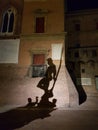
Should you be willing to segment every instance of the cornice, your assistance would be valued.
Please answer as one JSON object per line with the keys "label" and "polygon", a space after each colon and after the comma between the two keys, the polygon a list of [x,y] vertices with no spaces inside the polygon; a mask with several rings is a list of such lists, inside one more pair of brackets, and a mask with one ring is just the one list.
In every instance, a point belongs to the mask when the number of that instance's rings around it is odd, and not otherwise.
{"label": "cornice", "polygon": [[66,36],[66,32],[60,32],[62,33],[58,33],[46,34],[48,33],[40,34],[35,34],[37,33],[29,34],[21,34],[20,37],[22,39],[33,39],[38,40],[39,38],[39,40],[43,39],[41,40],[45,39],[43,40],[48,39],[55,39],[64,38]]}
{"label": "cornice", "polygon": [[80,10],[72,11],[65,13],[67,17],[68,16],[75,16],[78,15],[76,16],[81,15],[87,15],[98,14],[98,9],[90,9],[88,10]]}
{"label": "cornice", "polygon": [[48,1],[46,0],[24,0],[24,2],[33,2],[44,1]]}

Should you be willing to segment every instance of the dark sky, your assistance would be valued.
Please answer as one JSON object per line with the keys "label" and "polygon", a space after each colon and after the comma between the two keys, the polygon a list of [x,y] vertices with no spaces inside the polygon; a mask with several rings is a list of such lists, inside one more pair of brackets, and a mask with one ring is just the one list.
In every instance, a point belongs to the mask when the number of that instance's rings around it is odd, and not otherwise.
{"label": "dark sky", "polygon": [[79,10],[90,9],[94,9],[98,8],[98,0],[67,0],[67,10],[70,11]]}

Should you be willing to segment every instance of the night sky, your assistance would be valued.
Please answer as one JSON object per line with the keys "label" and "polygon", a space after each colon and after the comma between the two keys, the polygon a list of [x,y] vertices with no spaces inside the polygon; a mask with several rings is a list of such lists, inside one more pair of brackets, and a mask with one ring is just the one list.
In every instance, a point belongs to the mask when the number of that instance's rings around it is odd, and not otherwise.
{"label": "night sky", "polygon": [[98,0],[67,0],[67,9],[68,11],[81,10],[90,9],[94,9],[98,8]]}

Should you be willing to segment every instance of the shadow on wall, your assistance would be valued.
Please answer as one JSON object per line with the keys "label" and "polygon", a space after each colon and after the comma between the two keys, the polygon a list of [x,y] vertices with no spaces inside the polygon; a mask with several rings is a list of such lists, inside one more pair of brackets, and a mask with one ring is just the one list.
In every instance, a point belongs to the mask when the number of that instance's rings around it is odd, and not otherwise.
{"label": "shadow on wall", "polygon": [[86,93],[83,87],[81,81],[78,86],[77,82],[77,78],[81,79],[81,75],[80,64],[78,63],[70,62],[68,63],[67,64],[67,68],[73,82],[75,86],[79,96],[79,105],[80,105],[86,101],[87,97]]}
{"label": "shadow on wall", "polygon": [[[36,87],[38,87],[38,88],[43,90],[44,92],[45,93],[41,96],[41,100],[39,101],[38,102],[38,97],[36,97],[36,101],[34,102],[32,102],[32,100],[29,96],[28,101],[28,102],[26,106],[16,108],[3,113],[0,113],[0,128],[3,130],[12,130],[16,128],[19,128],[23,126],[28,124],[28,123],[32,121],[40,118],[43,119],[49,117],[51,112],[57,109],[56,106],[57,99],[53,98],[52,101],[48,100],[54,96],[53,91],[55,84],[57,80],[58,75],[61,67],[61,60],[60,63],[59,67],[56,73],[56,67],[51,58],[48,58],[47,61],[48,63],[48,67],[44,76],[38,83]],[[54,81],[53,84],[52,88],[51,89],[47,89],[49,88],[49,85],[52,80]]]}
{"label": "shadow on wall", "polygon": [[26,106],[16,108],[12,110],[2,113],[0,113],[0,128],[3,130],[12,130],[16,128],[19,128],[23,126],[28,124],[28,123],[32,121],[40,118],[43,119],[52,115],[49,114],[54,110],[56,110],[56,105],[57,99],[54,98],[51,103],[51,101],[49,101],[49,98],[53,97],[53,91],[54,85],[53,86],[50,90],[48,90],[49,84],[51,80],[54,80],[54,83],[56,82],[55,75],[56,77],[56,67],[53,63],[51,58],[49,58],[48,61],[49,66],[44,77],[40,80],[37,86],[39,88],[43,90],[44,90],[44,94],[41,96],[41,100],[39,101],[38,102],[38,97],[36,97],[36,101],[34,102],[32,102],[32,100],[29,96],[28,101],[28,102]]}

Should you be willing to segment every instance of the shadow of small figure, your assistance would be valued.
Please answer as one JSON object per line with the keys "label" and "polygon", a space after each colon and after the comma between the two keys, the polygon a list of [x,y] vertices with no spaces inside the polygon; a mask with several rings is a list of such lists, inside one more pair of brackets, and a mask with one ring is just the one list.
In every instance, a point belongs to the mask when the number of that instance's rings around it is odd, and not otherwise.
{"label": "shadow of small figure", "polygon": [[28,108],[35,107],[38,103],[38,97],[36,97],[36,101],[34,102],[32,102],[32,100],[29,96],[28,100],[28,104],[25,106]]}

